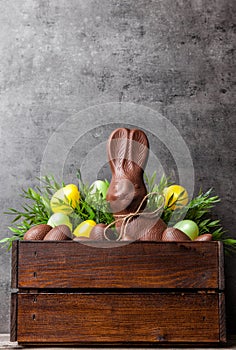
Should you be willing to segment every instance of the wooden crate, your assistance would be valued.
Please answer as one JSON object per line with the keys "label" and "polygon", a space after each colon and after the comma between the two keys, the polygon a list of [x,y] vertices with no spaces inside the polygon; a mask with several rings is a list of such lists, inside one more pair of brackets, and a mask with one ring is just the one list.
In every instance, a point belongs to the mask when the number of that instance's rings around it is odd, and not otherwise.
{"label": "wooden crate", "polygon": [[13,291],[11,301],[11,340],[24,344],[41,344],[114,345],[204,344],[226,343],[223,259],[223,251],[222,244],[218,242],[135,242],[128,245],[121,245],[115,248],[93,247],[71,241],[55,242],[14,242],[12,253],[12,285]]}

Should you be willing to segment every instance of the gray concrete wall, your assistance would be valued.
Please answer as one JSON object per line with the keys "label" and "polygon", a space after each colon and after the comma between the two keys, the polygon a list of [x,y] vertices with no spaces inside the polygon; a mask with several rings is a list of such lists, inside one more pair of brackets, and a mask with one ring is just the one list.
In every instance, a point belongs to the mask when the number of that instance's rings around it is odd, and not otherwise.
{"label": "gray concrete wall", "polygon": [[[234,0],[90,0],[26,0],[22,1],[0,0],[0,115],[1,137],[0,158],[1,170],[0,213],[11,207],[20,207],[19,188],[36,185],[35,177],[39,176],[42,157],[50,136],[65,119],[90,106],[107,102],[131,102],[150,107],[161,112],[180,132],[190,150],[194,164],[196,189],[214,187],[216,192],[222,199],[215,212],[231,235],[236,237],[235,230],[236,207],[234,190],[235,178],[235,88],[234,46],[236,29]],[[0,261],[0,333],[9,332],[10,254],[1,250]],[[226,259],[228,329],[235,332],[236,306],[236,257]],[[84,154],[81,146],[68,161],[67,174],[72,175]],[[1,214],[1,238],[9,233],[10,218]],[[105,140],[111,129],[105,127],[97,134]],[[89,143],[89,137],[85,137],[81,140],[85,150]]]}

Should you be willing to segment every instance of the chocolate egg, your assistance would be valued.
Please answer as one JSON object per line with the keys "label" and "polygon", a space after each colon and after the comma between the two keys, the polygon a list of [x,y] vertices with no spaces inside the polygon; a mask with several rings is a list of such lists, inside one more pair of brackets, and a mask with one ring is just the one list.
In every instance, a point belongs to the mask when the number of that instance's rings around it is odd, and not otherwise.
{"label": "chocolate egg", "polygon": [[90,239],[93,240],[105,240],[104,231],[107,225],[103,224],[98,224],[96,225],[95,225],[90,233]]}
{"label": "chocolate egg", "polygon": [[133,220],[127,225],[124,236],[123,235],[122,241],[136,241],[134,240],[143,241],[155,241],[157,242],[162,240],[162,235],[167,226],[163,220],[159,218],[159,219],[139,216],[141,217],[138,218]]}
{"label": "chocolate egg", "polygon": [[34,226],[29,229],[25,234],[24,236],[24,240],[43,240],[44,238],[52,228],[50,225],[44,224],[40,224],[35,226]]}
{"label": "chocolate egg", "polygon": [[181,241],[191,241],[191,239],[184,233],[180,230],[176,228],[170,227],[168,227],[163,233],[162,237],[162,241],[169,242],[174,241],[172,242]]}
{"label": "chocolate egg", "polygon": [[63,240],[67,240],[71,239],[71,232],[70,228],[66,225],[60,225],[53,228],[53,229],[49,231],[47,235],[44,238],[44,240],[57,241]]}
{"label": "chocolate egg", "polygon": [[197,237],[194,241],[211,241],[213,239],[212,234],[206,233],[208,234],[203,234]]}
{"label": "chocolate egg", "polygon": [[[158,220],[154,219],[149,219],[144,217],[140,220],[144,222],[143,223],[140,227],[140,230],[137,230],[137,232],[142,232],[142,234],[140,238],[138,239],[141,241],[160,241],[162,240],[162,236],[164,231],[167,227],[166,223],[160,218]],[[147,227],[151,227],[149,229],[145,228],[145,222]],[[127,232],[129,236],[129,231],[127,231]],[[151,224],[153,221],[153,225]],[[138,223],[138,220],[134,220],[137,221]],[[144,227],[143,225],[144,223]]]}
{"label": "chocolate egg", "polygon": [[[100,223],[102,224],[96,224],[98,225],[94,226],[90,234],[90,239],[93,240],[106,240],[106,239],[104,235],[105,227],[106,229],[107,225]],[[114,240],[116,239],[116,235],[113,230],[109,228],[109,229],[106,230],[106,237],[110,240]]]}

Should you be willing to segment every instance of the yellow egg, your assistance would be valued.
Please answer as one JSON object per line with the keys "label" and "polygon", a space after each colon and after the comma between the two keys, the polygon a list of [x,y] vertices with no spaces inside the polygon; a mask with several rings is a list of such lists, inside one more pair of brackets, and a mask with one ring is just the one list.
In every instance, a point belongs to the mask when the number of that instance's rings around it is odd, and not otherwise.
{"label": "yellow egg", "polygon": [[51,208],[54,213],[61,213],[68,214],[68,215],[73,212],[73,208],[75,208],[80,198],[80,194],[76,185],[72,184],[70,184],[58,190],[52,197],[50,203]]}
{"label": "yellow egg", "polygon": [[183,207],[184,206],[188,203],[188,194],[185,188],[179,185],[171,185],[164,190],[165,202],[165,206],[167,206],[172,210],[178,209]]}
{"label": "yellow egg", "polygon": [[84,221],[77,226],[73,233],[76,237],[81,237],[81,236],[90,238],[89,237],[90,235],[90,233],[92,229],[96,224],[96,222],[92,220],[88,220]]}

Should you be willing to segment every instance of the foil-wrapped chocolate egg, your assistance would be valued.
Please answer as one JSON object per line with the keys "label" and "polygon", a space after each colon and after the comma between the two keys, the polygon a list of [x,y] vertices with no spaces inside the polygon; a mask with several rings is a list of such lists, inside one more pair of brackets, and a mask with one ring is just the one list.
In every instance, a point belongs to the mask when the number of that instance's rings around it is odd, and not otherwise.
{"label": "foil-wrapped chocolate egg", "polygon": [[106,225],[104,224],[99,224],[95,225],[90,233],[90,239],[93,240],[105,240],[104,231],[106,227]]}
{"label": "foil-wrapped chocolate egg", "polygon": [[44,240],[54,241],[67,240],[71,239],[71,232],[70,228],[66,225],[60,225],[53,228],[53,229],[48,232],[48,233],[44,238]]}
{"label": "foil-wrapped chocolate egg", "polygon": [[35,226],[34,226],[29,229],[25,234],[24,236],[24,240],[43,240],[44,238],[52,228],[50,225],[44,224],[40,224]]}
{"label": "foil-wrapped chocolate egg", "polygon": [[[140,219],[141,224],[139,228],[138,226],[136,232],[140,232],[142,233],[139,239],[141,241],[160,241],[162,240],[162,236],[164,231],[167,227],[166,223],[160,218],[156,221],[156,219],[149,219],[144,217]],[[129,230],[127,230],[127,234],[132,237],[132,234],[130,234]],[[138,223],[138,219],[133,221]],[[145,222],[147,226],[145,229]],[[150,223],[154,222],[153,223],[153,224]]]}
{"label": "foil-wrapped chocolate egg", "polygon": [[90,239],[93,240],[97,240],[101,241],[102,240],[106,240],[107,237],[109,240],[114,240],[116,239],[116,235],[113,230],[109,228],[106,230],[106,238],[105,236],[104,233],[105,230],[107,226],[108,225],[104,224],[100,223],[100,224],[95,225],[92,230],[90,234]]}
{"label": "foil-wrapped chocolate egg", "polygon": [[162,241],[168,242],[185,241],[191,241],[191,240],[185,233],[180,230],[176,228],[170,227],[169,227],[163,232],[162,237]]}
{"label": "foil-wrapped chocolate egg", "polygon": [[197,237],[194,241],[194,242],[197,241],[212,241],[213,237],[212,238],[212,234],[206,233],[208,234],[203,234]]}

